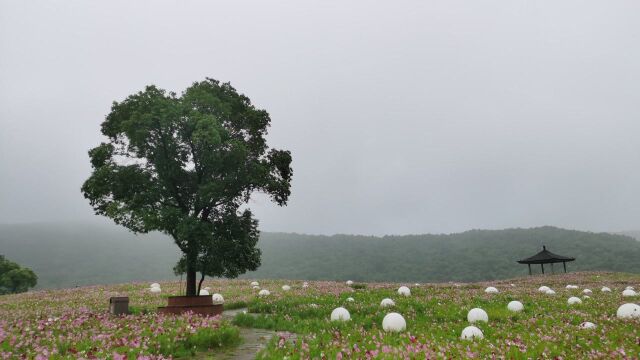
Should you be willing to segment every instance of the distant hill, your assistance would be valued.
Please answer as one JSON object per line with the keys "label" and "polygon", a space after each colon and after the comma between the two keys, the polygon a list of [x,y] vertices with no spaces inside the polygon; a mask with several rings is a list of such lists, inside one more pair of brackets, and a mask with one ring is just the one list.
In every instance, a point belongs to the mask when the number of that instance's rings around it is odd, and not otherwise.
{"label": "distant hill", "polygon": [[[569,270],[605,270],[640,273],[640,243],[629,236],[568,230],[551,227],[542,227],[530,229],[475,230],[449,235],[415,235],[378,237],[350,235],[321,236],[284,233],[262,233],[259,245],[263,252],[262,265],[259,270],[244,276],[254,278],[279,278],[288,279],[421,282],[468,281],[492,280],[527,275],[527,266],[517,264],[516,260],[536,254],[545,244],[550,251],[563,255],[577,257],[576,261],[568,264]],[[115,225],[73,224],[27,224],[23,225],[0,225],[0,253],[17,262],[32,269],[39,275],[39,288],[68,287],[91,284],[174,279],[172,268],[179,257],[179,252],[171,239],[160,234],[136,236]],[[561,265],[555,269],[561,272]]]}
{"label": "distant hill", "polygon": [[617,233],[617,234],[624,235],[631,237],[639,241],[640,241],[640,230],[636,230],[638,231],[626,231]]}

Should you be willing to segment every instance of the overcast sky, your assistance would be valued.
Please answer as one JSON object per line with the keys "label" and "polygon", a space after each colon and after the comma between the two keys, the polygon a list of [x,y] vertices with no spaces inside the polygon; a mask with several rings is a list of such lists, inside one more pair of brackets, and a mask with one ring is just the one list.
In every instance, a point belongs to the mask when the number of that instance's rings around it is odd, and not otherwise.
{"label": "overcast sky", "polygon": [[640,229],[640,1],[626,1],[451,1],[112,1],[0,1],[0,223],[93,220],[97,219],[79,189],[90,170],[87,150],[101,142],[99,127],[114,100],[120,100],[150,84],[178,92],[205,76],[227,81],[271,114],[270,146],[292,150],[294,177],[289,205],[282,209],[258,196],[251,204],[264,230],[313,233],[395,234],[462,231],[474,228],[496,228],[550,225],[597,231]]}

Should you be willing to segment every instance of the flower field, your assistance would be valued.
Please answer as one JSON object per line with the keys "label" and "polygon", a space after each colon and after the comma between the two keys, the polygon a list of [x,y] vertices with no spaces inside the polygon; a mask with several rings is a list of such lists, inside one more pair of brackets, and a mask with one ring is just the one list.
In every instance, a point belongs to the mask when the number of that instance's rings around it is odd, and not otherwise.
{"label": "flower field", "polygon": [[[166,304],[166,297],[179,293],[179,283],[161,283],[162,293],[150,293],[148,283],[138,283],[31,292],[17,295],[0,296],[0,358],[56,359],[60,358],[139,359],[185,358],[220,348],[232,347],[240,342],[238,327],[254,327],[296,333],[295,341],[284,335],[274,338],[257,357],[266,359],[417,358],[506,358],[510,359],[551,358],[573,359],[600,358],[636,359],[640,357],[640,319],[618,319],[615,312],[623,303],[639,303],[640,297],[623,297],[622,292],[628,285],[640,290],[640,276],[614,273],[576,273],[471,284],[354,284],[349,286],[341,282],[309,282],[305,288],[302,281],[260,281],[259,288],[269,290],[271,295],[260,297],[248,280],[206,281],[203,285],[224,296],[226,309],[248,307],[250,314],[239,314],[230,324],[216,317],[156,315],[155,307]],[[463,329],[469,325],[466,314],[473,308],[482,308],[488,315],[488,322],[473,323],[483,332],[484,339],[464,340],[460,338]],[[129,296],[133,314],[119,317],[108,315],[108,299],[112,296]],[[400,313],[406,321],[406,331],[388,332],[382,329],[382,319],[390,312]],[[330,321],[330,314],[336,307],[344,307],[351,314],[348,321]],[[523,302],[524,311],[510,312],[506,305],[513,300]],[[409,287],[411,294],[407,296],[398,295],[397,288],[402,285]],[[392,299],[395,305],[383,309],[379,303],[385,298]],[[580,297],[582,304],[569,305],[566,300],[572,296]],[[543,284],[556,291],[554,295],[538,292]],[[596,324],[596,328],[584,329],[579,326],[586,321]],[[498,293],[484,293],[487,286],[497,287]],[[582,290],[587,288],[593,291],[586,298]],[[602,286],[610,287],[612,292],[600,292]],[[281,290],[284,284],[291,285],[290,291]],[[578,289],[566,289],[569,284],[576,285]]]}

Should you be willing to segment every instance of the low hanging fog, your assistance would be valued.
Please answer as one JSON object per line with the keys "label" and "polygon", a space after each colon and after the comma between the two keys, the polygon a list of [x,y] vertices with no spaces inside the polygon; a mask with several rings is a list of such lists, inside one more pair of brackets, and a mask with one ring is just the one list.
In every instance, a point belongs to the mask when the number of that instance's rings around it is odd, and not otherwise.
{"label": "low hanging fog", "polygon": [[374,3],[370,1],[271,2],[85,1],[0,1],[0,223],[98,221],[79,189],[91,170],[86,150],[101,142],[100,125],[114,100],[118,101],[150,84],[178,92],[205,76],[227,81],[271,114],[270,146],[292,151],[294,175],[290,203],[283,209],[257,195],[250,205],[264,230],[312,233],[395,234],[462,231],[473,228],[497,228],[548,225],[595,231],[640,229],[640,1],[399,1]]}

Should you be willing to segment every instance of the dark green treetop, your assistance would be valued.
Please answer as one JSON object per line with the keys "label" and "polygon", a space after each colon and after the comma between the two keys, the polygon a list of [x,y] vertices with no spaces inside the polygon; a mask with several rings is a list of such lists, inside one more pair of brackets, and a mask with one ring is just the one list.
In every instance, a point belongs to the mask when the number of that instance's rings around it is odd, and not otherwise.
{"label": "dark green treetop", "polygon": [[81,190],[97,214],[106,216],[135,232],[160,231],[171,236],[184,255],[184,264],[187,274],[187,295],[195,295],[195,271],[201,271],[205,275],[234,277],[248,270],[255,270],[260,264],[260,251],[255,247],[258,237],[257,222],[247,208],[243,206],[254,192],[266,193],[279,205],[286,205],[290,193],[291,169],[291,155],[289,151],[269,149],[265,138],[271,120],[268,113],[252,105],[248,97],[238,93],[230,84],[208,78],[189,87],[179,96],[151,86],[119,103],[115,102],[102,125],[102,132],[109,140],[89,151],[93,172],[83,185]]}
{"label": "dark green treetop", "polygon": [[15,293],[26,292],[29,288],[34,287],[37,283],[37,276],[31,269],[22,267],[18,264],[7,259],[2,255],[0,255],[0,294]]}

